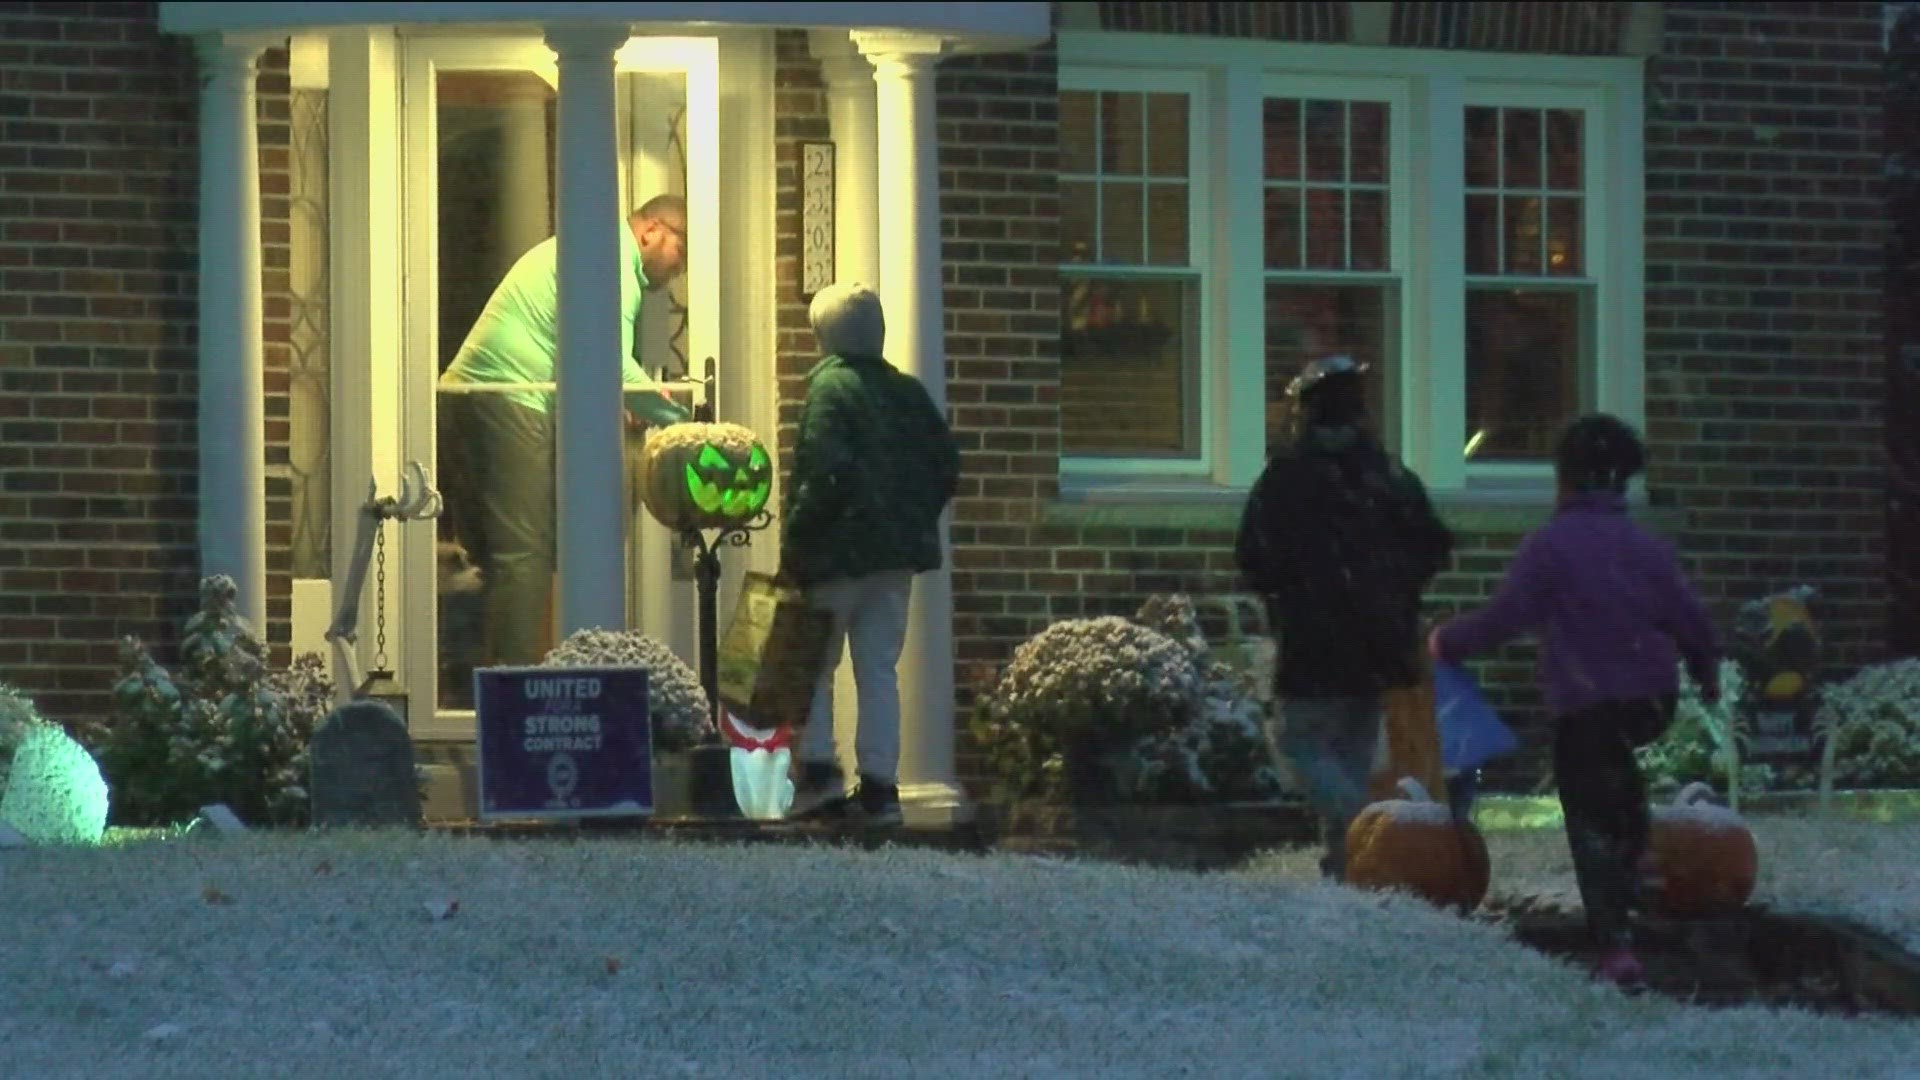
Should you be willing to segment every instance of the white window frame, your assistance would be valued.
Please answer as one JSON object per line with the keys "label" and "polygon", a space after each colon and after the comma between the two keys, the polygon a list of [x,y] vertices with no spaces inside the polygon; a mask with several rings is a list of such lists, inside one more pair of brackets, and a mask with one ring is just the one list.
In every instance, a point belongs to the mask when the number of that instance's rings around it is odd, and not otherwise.
{"label": "white window frame", "polygon": [[1060,92],[1177,93],[1188,95],[1188,264],[1159,264],[1134,267],[1102,263],[1060,263],[1061,273],[1088,272],[1109,278],[1156,278],[1171,272],[1186,272],[1196,276],[1200,322],[1195,332],[1199,343],[1198,370],[1193,380],[1199,400],[1193,414],[1198,429],[1196,454],[1067,456],[1063,450],[1062,471],[1090,477],[1177,477],[1200,480],[1212,475],[1215,467],[1215,381],[1209,361],[1213,341],[1211,252],[1213,247],[1210,206],[1212,168],[1207,157],[1212,119],[1206,75],[1198,69],[1164,68],[1145,70],[1111,67],[1084,67],[1060,73]]}
{"label": "white window frame", "polygon": [[1401,347],[1397,430],[1384,433],[1434,493],[1528,503],[1552,498],[1550,462],[1475,464],[1465,462],[1465,110],[1468,105],[1556,108],[1575,102],[1585,113],[1586,259],[1595,290],[1592,364],[1582,372],[1583,409],[1609,412],[1638,427],[1644,426],[1644,62],[1636,58],[1547,56],[1275,42],[1103,31],[1059,32],[1061,89],[1129,89],[1101,82],[1107,77],[1203,79],[1208,91],[1204,126],[1193,127],[1206,188],[1211,214],[1205,249],[1194,230],[1195,257],[1206,261],[1204,377],[1207,468],[1176,471],[1130,459],[1061,458],[1063,497],[1102,498],[1238,495],[1254,480],[1265,458],[1265,284],[1263,212],[1262,110],[1265,97],[1351,94],[1376,100],[1392,92],[1390,261],[1401,282]]}

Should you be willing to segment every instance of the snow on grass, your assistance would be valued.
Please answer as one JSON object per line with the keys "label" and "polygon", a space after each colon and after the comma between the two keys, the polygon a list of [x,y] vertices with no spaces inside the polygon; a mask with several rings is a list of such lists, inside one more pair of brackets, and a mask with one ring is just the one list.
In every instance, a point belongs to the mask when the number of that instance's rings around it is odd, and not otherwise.
{"label": "snow on grass", "polygon": [[[634,840],[511,841],[411,835],[255,836],[0,852],[0,891],[15,922],[0,960],[0,1074],[27,1077],[862,1077],[1422,1077],[1902,1075],[1920,1050],[1920,1024],[1826,1018],[1791,1012],[1696,1010],[1658,998],[1630,999],[1588,983],[1584,973],[1511,943],[1500,928],[1461,920],[1409,899],[1366,895],[1313,881],[1311,850],[1286,851],[1242,872],[1202,875],[1020,857]],[[1531,855],[1496,852],[1496,875],[1548,863],[1545,832]],[[1834,868],[1880,841],[1837,843]],[[1805,838],[1781,832],[1762,852]]]}

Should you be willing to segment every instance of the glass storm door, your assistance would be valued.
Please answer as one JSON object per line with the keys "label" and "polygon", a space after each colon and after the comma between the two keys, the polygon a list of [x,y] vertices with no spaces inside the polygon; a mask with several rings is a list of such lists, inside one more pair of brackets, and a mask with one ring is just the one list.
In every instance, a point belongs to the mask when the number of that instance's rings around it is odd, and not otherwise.
{"label": "glass storm door", "polygon": [[[518,258],[555,232],[557,64],[539,38],[420,37],[402,39],[403,214],[405,238],[404,348],[397,392],[405,460],[428,462],[447,502],[439,522],[405,530],[402,680],[410,693],[415,737],[473,737],[472,670],[491,662],[481,600],[482,577],[471,555],[473,507],[460,478],[465,447],[459,425],[448,422],[450,401],[462,392],[437,385],[493,291]],[[648,292],[637,330],[637,353],[649,374],[672,381],[698,376],[718,336],[718,49],[711,38],[636,37],[617,54],[620,204],[628,210],[663,192],[688,199],[688,271],[666,288]],[[633,491],[638,438],[628,442],[627,580],[628,624],[664,641],[689,663],[696,663],[693,584],[669,534],[645,513]],[[537,625],[542,651],[556,641],[555,592],[545,588],[545,604],[525,615]]]}

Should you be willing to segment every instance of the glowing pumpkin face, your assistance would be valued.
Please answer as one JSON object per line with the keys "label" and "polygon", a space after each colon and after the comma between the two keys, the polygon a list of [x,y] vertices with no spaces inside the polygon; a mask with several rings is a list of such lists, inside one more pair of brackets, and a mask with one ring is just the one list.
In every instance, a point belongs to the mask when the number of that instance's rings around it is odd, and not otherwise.
{"label": "glowing pumpkin face", "polygon": [[771,457],[764,445],[747,428],[727,423],[681,423],[651,432],[641,453],[641,486],[644,502],[654,517],[670,530],[711,529],[747,524],[765,509],[771,496],[773,473]]}
{"label": "glowing pumpkin face", "polygon": [[769,457],[762,446],[755,443],[744,463],[736,463],[726,452],[711,444],[702,445],[696,460],[685,465],[684,470],[689,499],[704,513],[720,515],[731,520],[747,520],[764,508],[771,490],[771,470]]}

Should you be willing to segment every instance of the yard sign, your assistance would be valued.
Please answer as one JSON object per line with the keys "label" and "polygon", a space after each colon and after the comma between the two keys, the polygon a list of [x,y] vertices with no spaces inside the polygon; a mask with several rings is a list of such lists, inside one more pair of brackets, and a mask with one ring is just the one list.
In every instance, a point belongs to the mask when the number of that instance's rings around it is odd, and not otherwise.
{"label": "yard sign", "polygon": [[647,671],[641,667],[550,668],[485,668],[474,670],[478,723],[480,819],[559,819],[649,815],[653,812],[651,731],[647,708]]}

